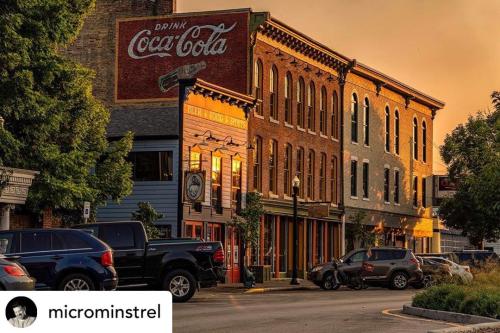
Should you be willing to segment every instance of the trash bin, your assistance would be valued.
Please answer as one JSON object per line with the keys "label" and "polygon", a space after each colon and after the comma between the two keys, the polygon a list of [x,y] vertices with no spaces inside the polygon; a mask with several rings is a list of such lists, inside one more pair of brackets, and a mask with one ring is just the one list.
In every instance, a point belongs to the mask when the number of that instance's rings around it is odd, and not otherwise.
{"label": "trash bin", "polygon": [[250,266],[250,270],[254,273],[256,281],[254,282],[259,283],[263,283],[267,281],[270,281],[272,277],[271,274],[271,265],[253,265],[255,266]]}

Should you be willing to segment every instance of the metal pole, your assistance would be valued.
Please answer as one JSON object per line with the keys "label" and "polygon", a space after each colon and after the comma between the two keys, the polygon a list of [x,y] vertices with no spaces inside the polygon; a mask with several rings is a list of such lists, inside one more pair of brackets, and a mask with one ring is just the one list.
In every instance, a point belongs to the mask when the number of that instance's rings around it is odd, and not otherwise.
{"label": "metal pole", "polygon": [[291,285],[297,285],[300,283],[297,281],[298,269],[298,233],[297,222],[298,224],[297,217],[297,201],[298,187],[294,186],[293,189],[293,263],[292,274]]}

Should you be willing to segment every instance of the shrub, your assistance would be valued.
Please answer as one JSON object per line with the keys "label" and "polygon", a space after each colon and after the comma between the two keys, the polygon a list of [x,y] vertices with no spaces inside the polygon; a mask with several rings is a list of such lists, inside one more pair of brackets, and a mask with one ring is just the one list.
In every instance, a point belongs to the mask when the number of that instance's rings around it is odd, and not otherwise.
{"label": "shrub", "polygon": [[485,316],[497,319],[500,319],[500,270],[496,269],[488,269],[488,271],[476,274],[474,281],[469,285],[465,285],[457,282],[444,284],[432,287],[416,295],[413,299],[412,306],[436,310],[457,312],[474,315]]}

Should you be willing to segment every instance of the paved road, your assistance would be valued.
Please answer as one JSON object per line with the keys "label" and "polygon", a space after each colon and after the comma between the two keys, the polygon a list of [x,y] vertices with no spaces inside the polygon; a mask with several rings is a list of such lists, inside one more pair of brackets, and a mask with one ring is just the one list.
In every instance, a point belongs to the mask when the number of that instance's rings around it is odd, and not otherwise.
{"label": "paved road", "polygon": [[384,289],[370,289],[358,291],[343,289],[336,291],[323,291],[319,290],[309,291],[298,291],[276,292],[260,294],[220,293],[201,291],[188,303],[174,304],[173,315],[174,333],[201,332],[258,332],[269,333],[318,332],[367,333],[372,332],[407,333],[416,332],[420,333],[432,329],[452,327],[449,324],[409,317],[394,311],[384,315],[382,310],[402,308],[403,304],[409,303],[415,290],[396,291]]}

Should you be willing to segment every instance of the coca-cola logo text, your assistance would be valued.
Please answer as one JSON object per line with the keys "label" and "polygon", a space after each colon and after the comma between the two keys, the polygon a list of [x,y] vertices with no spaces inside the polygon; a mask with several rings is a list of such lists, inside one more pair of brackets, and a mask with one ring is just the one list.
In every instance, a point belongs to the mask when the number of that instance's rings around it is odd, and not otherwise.
{"label": "coca-cola logo text", "polygon": [[[173,52],[179,57],[194,56],[223,55],[227,48],[227,40],[223,35],[233,30],[237,24],[236,22],[227,29],[224,23],[217,25],[195,25],[190,27],[181,34],[175,35],[161,35],[161,30],[164,30],[164,26],[158,24],[154,32],[148,29],[141,30],[131,39],[128,48],[128,55],[134,59],[142,59],[156,56],[161,57],[171,57]],[[209,38],[203,39],[199,36],[206,30],[210,33]]]}

